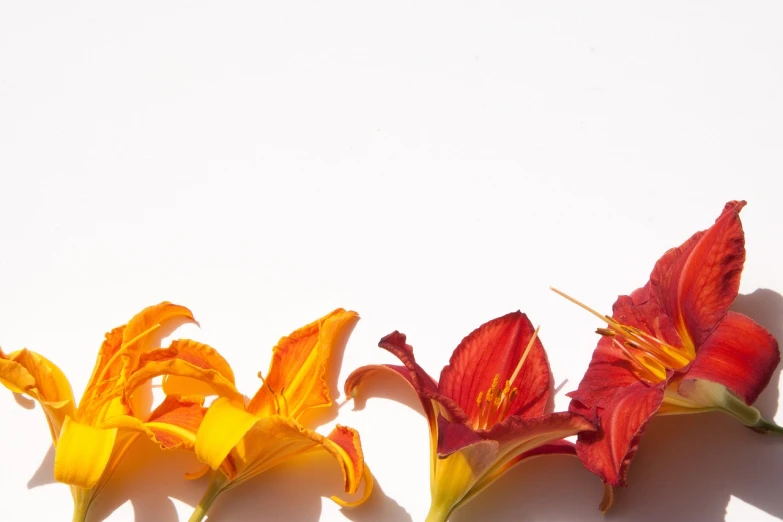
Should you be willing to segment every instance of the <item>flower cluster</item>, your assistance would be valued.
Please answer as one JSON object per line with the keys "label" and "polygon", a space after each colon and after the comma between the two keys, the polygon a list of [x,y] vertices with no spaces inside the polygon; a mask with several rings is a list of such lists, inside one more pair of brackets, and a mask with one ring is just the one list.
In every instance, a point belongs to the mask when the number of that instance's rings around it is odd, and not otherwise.
{"label": "flower cluster", "polygon": [[[628,470],[646,426],[652,416],[723,411],[759,433],[783,433],[782,428],[764,419],[752,405],[768,383],[781,358],[777,340],[749,317],[729,310],[737,295],[745,257],[744,232],[738,215],[746,202],[731,201],[710,228],[697,233],[659,258],[646,285],[616,299],[611,315],[603,315],[562,292],[555,291],[599,318],[599,339],[591,361],[577,389],[570,393],[570,411],[551,413],[552,377],[538,329],[519,310],[486,322],[462,339],[436,381],[418,364],[405,335],[395,330],[378,343],[402,363],[370,365],[353,370],[345,382],[345,395],[355,398],[364,382],[383,372],[402,379],[416,393],[430,427],[430,505],[427,522],[443,522],[519,461],[538,456],[560,454],[575,456],[605,483],[604,512],[612,504],[613,488],[626,487]],[[203,470],[189,478],[211,473],[209,485],[190,520],[201,521],[218,495],[294,456],[319,450],[332,456],[342,471],[346,494],[362,492],[354,502],[332,497],[340,505],[350,507],[363,503],[372,493],[373,482],[357,431],[340,425],[324,436],[305,423],[305,412],[331,405],[329,363],[333,352],[345,342],[359,315],[340,308],[280,339],[273,351],[270,367],[251,399],[236,390],[233,370],[214,348],[191,340],[175,340],[166,348],[158,346],[162,330],[195,320],[189,309],[166,302],[144,309],[126,324],[107,333],[83,396],[77,404],[63,371],[43,356],[25,349],[7,354],[0,350],[0,384],[41,403],[55,447],[54,478],[70,486],[74,501],[73,521],[85,521],[89,508],[133,442],[146,435],[164,449],[190,449],[203,464]],[[139,398],[141,387],[160,376],[165,399],[151,412]]]}

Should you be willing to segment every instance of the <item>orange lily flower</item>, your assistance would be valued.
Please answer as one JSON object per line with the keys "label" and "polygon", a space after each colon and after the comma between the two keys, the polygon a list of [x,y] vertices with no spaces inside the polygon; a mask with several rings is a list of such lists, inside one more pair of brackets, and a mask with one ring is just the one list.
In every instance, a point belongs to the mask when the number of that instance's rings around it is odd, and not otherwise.
{"label": "orange lily flower", "polygon": [[[355,312],[338,309],[282,338],[275,347],[268,372],[260,388],[247,405],[234,403],[225,398],[217,399],[209,408],[198,431],[195,442],[195,451],[198,458],[214,471],[209,487],[190,518],[191,522],[201,521],[216,498],[224,491],[237,486],[288,459],[312,451],[325,451],[336,459],[342,470],[346,492],[355,494],[363,478],[365,483],[364,495],[358,501],[348,502],[332,496],[334,501],[343,506],[358,505],[368,498],[372,490],[372,476],[364,463],[359,434],[353,429],[339,425],[326,437],[302,425],[300,419],[305,412],[332,405],[326,373],[331,354],[336,344],[348,334],[358,318]],[[172,385],[171,381],[165,381],[164,389]]]}
{"label": "orange lily flower", "polygon": [[588,369],[577,390],[571,393],[570,411],[585,415],[601,428],[597,432],[579,434],[577,452],[584,465],[613,487],[626,486],[628,468],[651,416],[723,411],[758,432],[783,432],[779,426],[765,420],[752,404],[769,381],[780,359],[778,344],[773,336],[750,318],[729,310],[738,293],[741,273],[745,258],[744,235],[739,217],[744,201],[727,203],[722,213],[708,230],[698,232],[680,246],[669,250],[657,261],[647,284],[626,296],[620,296],[614,304],[612,316],[604,316],[556,290],[560,294],[598,316],[608,326],[597,331],[601,336]]}
{"label": "orange lily flower", "polygon": [[434,380],[416,363],[411,346],[407,345],[405,335],[395,331],[381,340],[379,346],[399,358],[403,365],[368,365],[355,370],[345,382],[346,394],[355,397],[359,386],[367,377],[379,372],[390,372],[405,379],[418,395],[430,426],[431,460],[431,506],[426,522],[444,522],[457,509],[473,498],[514,465],[526,458],[549,454],[574,454],[574,444],[560,439],[585,431],[595,430],[594,426],[581,415],[565,412],[546,414],[545,409],[551,395],[550,371],[544,348],[526,315],[516,312],[492,320],[475,330],[462,341],[441,373],[439,383]]}
{"label": "orange lily flower", "polygon": [[236,400],[242,399],[234,389],[233,376],[226,362],[210,347],[191,341],[174,341],[168,349],[151,349],[150,333],[175,321],[195,322],[188,308],[165,302],[147,308],[132,318],[129,323],[107,333],[96,362],[91,379],[77,408],[70,384],[61,370],[46,358],[26,349],[6,354],[0,351],[0,382],[13,392],[27,395],[39,402],[46,416],[55,449],[54,476],[56,480],[70,485],[74,503],[73,522],[84,522],[91,504],[133,441],[143,432],[165,449],[189,448],[205,411],[202,397],[168,396],[148,417],[135,402],[133,392],[154,377],[173,371],[180,375],[203,380],[212,391]]}

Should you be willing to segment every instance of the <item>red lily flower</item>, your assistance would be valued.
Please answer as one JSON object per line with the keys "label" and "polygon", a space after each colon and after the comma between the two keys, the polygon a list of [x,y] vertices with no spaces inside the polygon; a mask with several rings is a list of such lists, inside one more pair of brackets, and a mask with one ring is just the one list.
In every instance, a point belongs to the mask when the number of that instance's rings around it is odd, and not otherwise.
{"label": "red lily flower", "polygon": [[769,381],[780,359],[778,343],[765,329],[746,316],[728,310],[738,293],[741,273],[745,258],[744,235],[739,217],[744,201],[728,202],[712,227],[697,233],[678,247],[667,251],[655,265],[648,283],[627,296],[620,296],[614,304],[612,317],[602,315],[557,291],[601,318],[609,326],[596,331],[602,335],[586,373],[576,391],[569,394],[572,399],[569,410],[586,416],[599,426],[599,431],[579,434],[576,450],[584,465],[613,487],[625,486],[628,469],[649,419],[654,415],[680,414],[719,410],[729,413],[751,428],[761,432],[780,431],[780,427],[764,420],[752,404]]}
{"label": "red lily flower", "polygon": [[404,378],[418,395],[430,425],[431,443],[431,489],[432,503],[427,522],[445,521],[454,510],[472,498],[516,463],[525,458],[550,453],[575,453],[573,445],[561,439],[584,430],[595,430],[594,426],[581,415],[566,412],[546,414],[545,409],[551,393],[550,371],[544,348],[526,315],[518,311],[487,322],[467,336],[455,350],[448,365],[442,369],[439,383],[430,377],[415,361],[412,347],[406,344],[406,336],[396,331],[380,340],[379,345],[399,358],[404,365],[368,365],[355,370],[345,382],[346,395],[355,397],[358,385],[370,375],[380,371],[389,371]]}

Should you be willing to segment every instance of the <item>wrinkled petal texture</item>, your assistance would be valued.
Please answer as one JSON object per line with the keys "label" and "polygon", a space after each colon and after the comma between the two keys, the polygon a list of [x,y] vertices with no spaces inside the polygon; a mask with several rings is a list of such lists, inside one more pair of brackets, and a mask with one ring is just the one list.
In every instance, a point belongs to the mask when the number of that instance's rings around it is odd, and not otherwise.
{"label": "wrinkled petal texture", "polygon": [[333,351],[345,345],[348,335],[358,319],[356,312],[337,309],[320,319],[297,330],[288,336],[282,338],[274,348],[271,362],[265,381],[248,406],[248,411],[261,414],[274,414],[278,412],[274,394],[282,394],[287,408],[287,415],[297,418],[308,409],[331,405],[331,401],[327,371]]}
{"label": "wrinkled petal texture", "polygon": [[728,312],[725,318],[700,348],[694,361],[685,374],[685,379],[704,379],[721,384],[743,399],[746,404],[751,405],[769,382],[774,371],[780,361],[780,354],[777,340],[765,329],[746,316],[735,312]]}
{"label": "wrinkled petal texture", "polygon": [[621,487],[626,485],[628,467],[638,447],[640,439],[649,420],[660,408],[663,398],[665,381],[652,387],[640,381],[633,385],[619,389],[611,400],[598,407],[596,411],[600,432],[580,432],[576,446],[578,456],[585,466],[612,487]]}
{"label": "wrinkled petal texture", "polygon": [[[513,374],[535,330],[526,315],[518,311],[487,322],[464,338],[452,355],[449,363],[442,371],[439,382],[440,393],[453,399],[467,415],[472,423],[478,420],[480,410],[477,400],[479,393],[485,393],[490,388],[496,375],[500,377],[500,389]],[[514,402],[508,408],[506,416],[515,415],[527,418],[543,415],[549,398],[551,385],[549,366],[543,346],[537,337],[512,387],[519,388]]]}
{"label": "wrinkled petal texture", "polygon": [[49,360],[37,353],[25,349],[6,355],[0,349],[0,383],[15,393],[22,393],[28,395],[39,402],[45,413],[50,429],[53,441],[55,445],[66,416],[73,416],[75,407],[73,393],[69,382],[61,370]]}
{"label": "wrinkled petal texture", "polygon": [[130,403],[130,397],[136,389],[154,377],[164,375],[199,381],[199,385],[195,387],[189,385],[188,381],[178,380],[172,387],[182,387],[194,395],[203,394],[197,392],[208,392],[207,395],[217,395],[228,398],[234,402],[243,403],[244,398],[235,388],[233,372],[223,358],[212,348],[207,345],[188,340],[178,340],[172,342],[169,348],[153,350],[141,355],[138,360],[137,367],[129,376],[124,390],[126,403]]}
{"label": "wrinkled petal texture", "polygon": [[741,273],[745,258],[744,235],[738,213],[745,205],[745,201],[733,201],[727,203],[722,213],[710,229],[695,234],[679,247],[669,250],[656,264],[650,277],[650,283],[667,314],[673,321],[682,338],[696,350],[704,342],[727,312],[738,293]]}

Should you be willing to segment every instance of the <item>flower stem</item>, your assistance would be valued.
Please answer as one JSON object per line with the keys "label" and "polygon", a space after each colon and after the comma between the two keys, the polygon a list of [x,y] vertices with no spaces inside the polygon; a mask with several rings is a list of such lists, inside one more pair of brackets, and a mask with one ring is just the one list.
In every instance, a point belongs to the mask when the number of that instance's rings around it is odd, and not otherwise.
{"label": "flower stem", "polygon": [[88,511],[93,499],[93,490],[81,488],[72,485],[71,490],[74,502],[74,509],[72,522],[86,522]]}
{"label": "flower stem", "polygon": [[439,506],[433,504],[430,509],[428,514],[424,522],[446,522],[448,518],[449,514],[449,510],[443,506]]}
{"label": "flower stem", "polygon": [[218,496],[230,482],[226,476],[221,472],[217,471],[213,475],[207,489],[190,517],[189,522],[201,522],[212,504]]}
{"label": "flower stem", "polygon": [[751,427],[753,430],[763,434],[767,434],[772,433],[779,435],[783,435],[783,427],[780,426],[772,422],[769,422],[761,418],[755,425]]}

